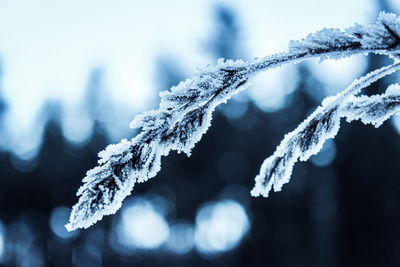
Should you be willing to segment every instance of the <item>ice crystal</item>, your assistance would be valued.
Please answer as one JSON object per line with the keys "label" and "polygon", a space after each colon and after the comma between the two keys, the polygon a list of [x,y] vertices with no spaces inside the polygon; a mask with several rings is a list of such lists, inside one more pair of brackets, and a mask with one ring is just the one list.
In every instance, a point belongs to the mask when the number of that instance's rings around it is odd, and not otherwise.
{"label": "ice crystal", "polygon": [[[312,34],[301,40],[290,42],[288,51],[248,62],[219,60],[217,65],[198,70],[193,77],[166,91],[160,93],[161,101],[159,108],[136,116],[130,126],[140,128],[141,132],[131,140],[123,140],[118,144],[109,146],[99,154],[98,166],[87,172],[82,185],[76,194],[79,198],[78,203],[73,206],[69,222],[66,226],[69,231],[79,228],[87,228],[106,215],[115,213],[120,207],[125,197],[129,195],[137,182],[143,182],[155,176],[161,167],[161,157],[168,155],[171,150],[190,154],[191,150],[210,126],[213,112],[216,106],[228,100],[231,96],[244,89],[248,80],[257,73],[286,64],[292,64],[310,58],[318,58],[322,60],[329,58],[337,59],[357,54],[380,53],[394,58],[398,57],[400,41],[400,18],[395,15],[382,12],[375,23],[370,25],[358,25],[344,30],[334,29],[324,29]],[[345,117],[349,121],[359,119],[365,123],[372,123],[377,126],[398,110],[399,87],[390,87],[386,94],[372,97],[355,97],[359,90],[374,81],[398,69],[400,63],[396,63],[371,73],[354,82],[349,88],[339,95],[326,99],[319,108],[294,131],[286,136],[274,154],[265,160],[256,179],[256,185],[251,194],[267,196],[270,189],[280,190],[283,184],[289,181],[293,166],[299,160],[306,160],[313,154],[318,152],[327,138],[333,138],[339,128],[340,118]]]}

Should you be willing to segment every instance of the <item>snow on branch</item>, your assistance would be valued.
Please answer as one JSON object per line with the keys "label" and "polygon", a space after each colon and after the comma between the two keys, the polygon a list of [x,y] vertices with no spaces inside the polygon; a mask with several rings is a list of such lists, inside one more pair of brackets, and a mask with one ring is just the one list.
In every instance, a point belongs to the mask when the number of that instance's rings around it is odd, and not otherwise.
{"label": "snow on branch", "polygon": [[267,197],[273,186],[274,191],[280,191],[283,185],[289,181],[295,163],[299,160],[304,161],[308,160],[311,156],[318,153],[327,139],[332,138],[337,134],[340,126],[340,118],[346,117],[348,121],[359,119],[365,123],[372,123],[379,127],[385,120],[398,111],[399,99],[399,86],[394,86],[389,88],[386,94],[369,97],[365,96],[361,97],[353,97],[363,88],[389,74],[400,69],[400,62],[396,63],[369,73],[358,80],[341,93],[333,97],[327,97],[317,109],[303,122],[292,132],[286,135],[272,156],[268,157],[263,163],[261,167],[260,172],[255,179],[256,183],[251,193],[254,197],[260,195]]}
{"label": "snow on branch", "polygon": [[[80,228],[87,228],[104,216],[115,213],[120,207],[124,198],[129,195],[137,182],[143,182],[155,176],[160,169],[161,156],[167,156],[172,149],[190,155],[191,150],[211,124],[212,113],[216,106],[227,101],[231,96],[244,89],[249,79],[260,72],[286,64],[293,64],[309,58],[333,58],[337,59],[357,54],[379,53],[396,59],[400,48],[400,18],[396,15],[381,12],[375,24],[359,25],[343,30],[335,29],[324,29],[308,36],[302,40],[290,42],[288,51],[249,62],[220,60],[216,66],[209,66],[196,72],[193,77],[166,91],[160,93],[161,101],[159,108],[136,116],[130,127],[140,128],[141,132],[131,140],[124,139],[118,144],[109,146],[99,154],[98,166],[88,171],[77,194],[79,198],[78,203],[73,206],[69,222],[65,227],[70,231]],[[275,154],[264,162],[261,173],[257,178],[257,185],[251,193],[267,195],[273,181],[275,190],[280,189],[281,185],[288,181],[293,164],[299,159],[304,161],[315,151],[319,149],[325,139],[334,136],[339,126],[339,119],[342,115],[350,120],[359,119],[363,121],[378,124],[393,113],[395,104],[388,104],[394,96],[391,94],[379,96],[375,98],[357,98],[351,103],[344,100],[352,98],[362,87],[398,69],[398,62],[387,67],[367,75],[355,83],[341,94],[324,102],[299,128],[285,138]],[[264,182],[263,177],[270,175]],[[271,166],[267,167],[269,160]]]}
{"label": "snow on branch", "polygon": [[400,85],[394,84],[389,86],[385,93],[386,94],[372,96],[368,97],[364,96],[359,97],[351,96],[347,99],[345,103],[341,105],[340,110],[341,115],[345,118],[348,123],[354,120],[361,120],[365,124],[371,124],[377,127],[381,126],[383,122],[390,118],[393,114],[399,113],[400,109]]}

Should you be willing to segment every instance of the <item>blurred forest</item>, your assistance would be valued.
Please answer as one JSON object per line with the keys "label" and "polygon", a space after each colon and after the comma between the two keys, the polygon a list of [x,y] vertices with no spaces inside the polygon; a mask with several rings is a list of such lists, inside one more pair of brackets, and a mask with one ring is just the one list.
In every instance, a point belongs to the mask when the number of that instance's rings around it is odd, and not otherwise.
{"label": "blurred forest", "polygon": [[[6,149],[0,151],[0,263],[5,266],[268,266],[400,266],[400,179],[400,136],[393,124],[387,122],[378,129],[355,122],[351,124],[345,123],[334,141],[328,142],[320,153],[307,162],[295,165],[293,179],[278,193],[272,193],[269,198],[251,198],[250,191],[262,160],[272,153],[284,135],[296,127],[325,97],[324,81],[316,78],[308,62],[294,67],[298,82],[295,90],[286,95],[283,104],[272,112],[266,112],[259,108],[245,91],[216,110],[211,128],[194,149],[191,157],[174,153],[163,159],[163,168],[155,179],[136,185],[131,196],[126,199],[121,210],[88,229],[69,233],[63,228],[68,219],[70,209],[77,200],[75,194],[86,171],[96,165],[98,153],[109,143],[134,136],[135,132],[129,129],[129,119],[136,114],[125,114],[124,108],[110,102],[102,81],[106,67],[93,70],[88,80],[85,98],[80,105],[78,118],[85,115],[88,135],[84,141],[74,143],[74,133],[67,133],[60,123],[66,112],[60,103],[50,102],[43,107],[41,120],[45,123],[40,149],[35,157],[25,161]],[[241,26],[235,9],[218,4],[210,17],[215,25],[207,40],[202,43],[204,53],[215,58],[247,59],[246,48],[242,45]],[[154,70],[159,90],[166,90],[186,78],[175,55],[160,53]],[[1,67],[0,70],[0,143],[7,143],[7,129],[1,125],[7,109],[7,100],[1,95]],[[390,79],[371,85],[366,91],[367,95],[382,92],[388,83],[398,81],[398,75],[391,75]],[[369,56],[365,73],[387,63],[381,56]],[[380,10],[392,11],[386,1],[379,1]],[[228,219],[239,220],[242,223],[225,224]],[[228,215],[214,214],[221,209],[226,211]],[[155,95],[153,107],[157,106],[158,99]],[[122,116],[127,120],[116,122]],[[210,232],[202,226],[215,229]]]}

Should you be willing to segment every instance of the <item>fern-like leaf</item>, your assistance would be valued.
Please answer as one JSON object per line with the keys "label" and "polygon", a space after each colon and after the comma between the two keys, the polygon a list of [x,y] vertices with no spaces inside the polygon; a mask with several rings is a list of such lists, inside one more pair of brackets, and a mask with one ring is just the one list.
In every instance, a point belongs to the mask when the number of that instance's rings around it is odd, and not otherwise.
{"label": "fern-like leaf", "polygon": [[[159,109],[146,112],[137,116],[132,123],[132,127],[141,128],[141,132],[131,140],[123,140],[118,144],[109,146],[99,154],[99,165],[87,173],[77,194],[79,198],[78,203],[73,206],[69,222],[66,226],[69,231],[79,228],[87,228],[106,215],[114,213],[119,209],[124,198],[130,194],[135,183],[144,181],[155,176],[160,169],[161,156],[167,156],[171,149],[188,154],[210,125],[213,112],[216,106],[228,100],[231,96],[244,89],[248,80],[259,72],[311,58],[340,58],[360,54],[377,53],[395,57],[399,51],[400,18],[393,14],[381,13],[375,23],[370,25],[358,25],[344,30],[332,29],[324,29],[298,41],[292,41],[289,45],[289,51],[249,62],[237,61],[219,61],[217,65],[200,70],[190,79],[160,94],[161,98]],[[346,113],[344,109],[339,112],[339,105],[330,105],[329,110],[324,103],[316,112],[314,117],[303,123],[303,130],[298,132],[299,137],[285,145],[292,154],[281,153],[271,161],[272,166],[292,166],[297,158],[306,159],[312,151],[321,146],[322,139],[313,138],[313,133],[321,131],[329,138],[338,129],[338,113]],[[273,177],[277,181],[276,189],[288,179],[292,168],[272,168],[280,171]],[[265,186],[257,187],[253,194],[268,194]],[[339,96],[335,101],[344,100],[355,93],[345,93],[346,97]],[[361,118],[367,121],[367,115],[360,111]],[[397,63],[390,67],[390,71],[397,67]],[[347,118],[356,119],[355,113]],[[258,184],[264,184],[260,177]],[[363,99],[356,103],[362,104]],[[346,106],[350,109],[355,107]]]}

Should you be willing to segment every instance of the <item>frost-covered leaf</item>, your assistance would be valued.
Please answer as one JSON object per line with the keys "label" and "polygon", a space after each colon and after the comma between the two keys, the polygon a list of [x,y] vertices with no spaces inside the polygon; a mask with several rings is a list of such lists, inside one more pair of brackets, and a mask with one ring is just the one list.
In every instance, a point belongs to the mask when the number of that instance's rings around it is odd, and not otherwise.
{"label": "frost-covered leaf", "polygon": [[362,89],[385,76],[390,74],[400,69],[400,63],[396,62],[393,64],[369,73],[358,80],[341,93],[333,97],[327,97],[317,109],[302,123],[292,132],[286,135],[272,156],[268,157],[263,163],[261,167],[260,172],[255,179],[255,185],[251,193],[254,197],[260,195],[267,197],[273,186],[274,191],[280,191],[283,185],[289,182],[294,165],[298,161],[306,161],[313,155],[318,153],[322,148],[326,140],[335,136],[339,130],[341,117],[346,117],[348,121],[359,119],[365,123],[372,123],[378,126],[385,120],[398,111],[399,92],[398,87],[390,87],[387,94],[369,97],[365,96],[361,97],[353,97]]}
{"label": "frost-covered leaf", "polygon": [[346,121],[350,122],[354,120],[361,120],[365,124],[371,124],[377,127],[381,126],[384,122],[392,116],[400,111],[400,85],[394,84],[389,86],[385,93],[380,95],[355,97],[353,96],[349,97],[345,103],[341,105],[340,110],[341,117],[345,117]]}
{"label": "frost-covered leaf", "polygon": [[[191,150],[210,126],[213,112],[216,106],[228,100],[231,96],[244,89],[248,80],[259,72],[311,58],[340,58],[362,53],[378,53],[396,57],[399,53],[399,40],[400,18],[393,14],[381,13],[375,23],[370,25],[358,25],[344,30],[326,29],[319,31],[299,41],[291,41],[288,51],[248,62],[220,60],[217,65],[198,70],[193,77],[166,91],[160,93],[161,99],[159,108],[136,116],[131,125],[135,128],[140,128],[141,132],[131,140],[123,140],[118,144],[109,146],[99,154],[98,166],[87,172],[82,185],[77,194],[79,198],[78,203],[73,207],[67,229],[87,228],[106,215],[114,213],[119,209],[124,198],[130,194],[136,182],[143,182],[155,176],[160,169],[161,156],[167,156],[172,149],[190,155]],[[339,126],[339,113],[346,111],[339,109],[339,102],[356,93],[366,82],[354,84],[354,88],[348,90],[336,97],[324,102],[321,107],[292,133],[287,135],[275,154],[264,162],[261,176],[270,175],[266,183],[259,177],[254,193],[267,195],[273,182],[276,191],[289,179],[293,165],[298,159],[305,160],[313,153],[319,150],[326,138],[333,137]],[[368,120],[365,114],[361,112],[359,118]],[[349,118],[356,118],[358,113],[353,113]]]}

